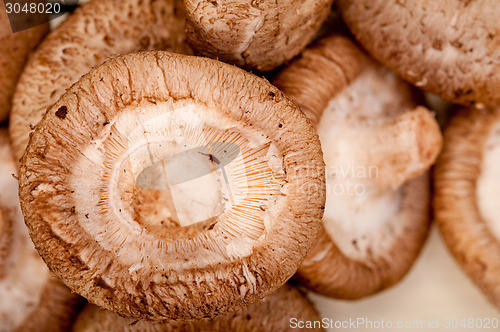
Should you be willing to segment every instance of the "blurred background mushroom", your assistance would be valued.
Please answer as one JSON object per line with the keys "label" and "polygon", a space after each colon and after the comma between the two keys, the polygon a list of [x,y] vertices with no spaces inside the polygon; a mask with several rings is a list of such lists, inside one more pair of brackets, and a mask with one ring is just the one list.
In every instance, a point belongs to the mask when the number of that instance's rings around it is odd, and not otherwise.
{"label": "blurred background mushroom", "polygon": [[48,23],[42,24],[19,32],[13,33],[11,27],[14,22],[10,22],[5,7],[5,2],[1,0],[0,5],[0,50],[1,48],[0,57],[0,122],[5,121],[9,116],[11,108],[12,97],[18,80],[22,70],[30,54],[47,33],[49,29]]}
{"label": "blurred background mushroom", "polygon": [[33,246],[24,223],[20,209],[17,191],[17,182],[14,177],[17,173],[17,168],[13,158],[6,128],[1,128],[0,133],[0,201],[1,218],[0,227],[0,331],[63,331],[69,329],[81,303],[80,297],[70,293],[68,289],[53,277]]}
{"label": "blurred background mushroom", "polygon": [[445,132],[444,149],[436,165],[435,174],[435,190],[434,205],[436,218],[443,237],[456,260],[493,304],[500,308],[500,237],[499,206],[500,188],[498,184],[500,152],[500,112],[498,108],[491,110],[470,109],[464,109],[452,119]]}
{"label": "blurred background mushroom", "polygon": [[219,331],[250,332],[273,331],[292,331],[297,330],[290,321],[303,325],[310,324],[311,328],[301,328],[300,331],[324,331],[321,327],[321,319],[313,305],[299,290],[289,284],[285,285],[261,300],[250,305],[241,310],[213,318],[196,321],[179,322],[173,321],[164,324],[145,321],[138,321],[133,319],[120,317],[112,312],[106,311],[94,305],[87,305],[78,317],[72,330],[74,332],[96,332],[107,331],[111,332],[126,331],[135,332],[144,331],[158,332],[181,331]]}

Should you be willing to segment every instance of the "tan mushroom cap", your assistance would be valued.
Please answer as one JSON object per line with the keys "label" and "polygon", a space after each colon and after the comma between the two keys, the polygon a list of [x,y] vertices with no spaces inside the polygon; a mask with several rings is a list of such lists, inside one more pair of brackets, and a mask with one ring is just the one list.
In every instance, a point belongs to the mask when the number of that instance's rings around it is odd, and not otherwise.
{"label": "tan mushroom cap", "polygon": [[434,176],[434,185],[435,189],[434,204],[435,216],[442,235],[450,251],[461,266],[492,303],[500,308],[500,237],[498,217],[498,197],[496,193],[498,185],[498,161],[500,109],[488,110],[464,109],[452,119],[444,134],[444,147],[436,165]]}
{"label": "tan mushroom cap", "polygon": [[9,18],[5,9],[3,0],[0,3],[0,79],[0,122],[7,119],[12,106],[12,99],[18,79],[31,51],[35,48],[40,41],[48,33],[48,24],[43,24],[17,33],[13,33],[10,24]]}
{"label": "tan mushroom cap", "polygon": [[[208,318],[227,311],[236,310],[265,296],[279,287],[293,275],[310,247],[319,227],[324,205],[324,170],[319,140],[312,127],[295,104],[268,82],[238,68],[213,60],[157,51],[131,54],[112,59],[90,72],[73,85],[47,113],[35,130],[22,161],[20,180],[23,213],[36,248],[54,273],[72,289],[93,303],[124,316],[155,320]],[[177,227],[179,238],[166,237],[144,225],[150,222],[135,213],[136,179],[144,170],[167,157],[202,145],[222,141],[231,142],[242,150],[235,162],[227,165],[227,177],[234,194],[234,203],[225,202],[227,209],[215,216],[215,223],[186,238],[184,230],[195,226]],[[223,197],[217,184],[211,187],[199,186],[189,191],[193,195],[215,190],[200,207],[205,208],[222,201],[212,202],[212,197]],[[185,195],[184,204],[196,206],[194,200]],[[315,175],[306,172],[306,166],[319,170]]]}
{"label": "tan mushroom cap", "polygon": [[497,2],[493,0],[479,1],[446,0],[438,1],[354,0],[339,0],[338,4],[346,23],[359,41],[375,58],[410,82],[423,89],[452,102],[468,105],[498,105],[500,101],[500,79],[497,74],[500,69],[500,49],[497,36],[500,26],[498,19],[500,12]]}
{"label": "tan mushroom cap", "polygon": [[48,35],[29,61],[20,79],[15,95],[9,129],[13,146],[15,158],[19,159],[23,154],[34,126],[41,120],[48,107],[52,106],[69,87],[92,68],[102,63],[110,56],[128,53],[133,51],[158,49],[190,54],[190,49],[185,39],[182,3],[176,0],[93,0],[77,9],[68,19]]}
{"label": "tan mushroom cap", "polygon": [[0,133],[0,254],[0,317],[0,331],[58,331],[66,329],[71,326],[72,319],[77,312],[79,300],[77,296],[71,294],[67,288],[51,276],[47,268],[33,246],[27,232],[20,209],[17,193],[17,182],[13,176],[17,171],[15,161],[14,163],[6,128],[1,128]]}
{"label": "tan mushroom cap", "polygon": [[310,47],[288,67],[278,74],[274,83],[302,107],[303,111],[316,126],[321,141],[326,165],[327,185],[327,201],[322,231],[296,274],[297,279],[316,292],[332,297],[354,299],[369,295],[393,285],[407,273],[421,250],[429,229],[429,179],[426,172],[437,156],[441,146],[441,135],[437,123],[430,112],[421,107],[411,111],[414,101],[410,87],[391,72],[370,60],[347,38],[340,36],[330,36]]}
{"label": "tan mushroom cap", "polygon": [[[115,314],[92,305],[88,305],[79,315],[73,328],[74,332],[106,331],[110,332],[117,331],[152,331],[162,332],[173,331],[222,331],[245,332],[278,331],[293,331],[290,324],[290,319],[295,318],[299,321],[317,321],[321,320],[312,303],[300,291],[286,283],[283,287],[262,299],[238,311],[216,317],[212,319],[205,319],[198,321],[177,322],[173,321],[164,324],[145,321],[134,321],[134,319],[120,317]],[[321,331],[324,329],[316,328],[308,331]]]}
{"label": "tan mushroom cap", "polygon": [[190,0],[184,0],[186,8],[187,24],[187,32],[190,43],[198,53],[249,69],[255,69],[259,71],[269,71],[291,59],[301,52],[311,41],[330,11],[333,0],[307,0],[303,1],[285,0],[271,1],[255,0],[251,1],[241,0],[220,1]]}

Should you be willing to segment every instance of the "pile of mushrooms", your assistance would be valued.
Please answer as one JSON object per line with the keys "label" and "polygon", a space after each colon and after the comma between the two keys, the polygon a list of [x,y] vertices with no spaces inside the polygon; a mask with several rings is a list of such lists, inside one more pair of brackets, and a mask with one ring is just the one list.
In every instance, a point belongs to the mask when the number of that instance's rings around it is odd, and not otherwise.
{"label": "pile of mushrooms", "polygon": [[[334,1],[248,0],[89,0],[48,33],[48,23],[12,34],[6,12],[0,13],[0,45],[6,50],[0,57],[0,118],[9,121],[0,130],[0,331],[162,331],[185,330],[283,331],[292,329],[290,318],[318,323],[322,320],[305,293],[310,290],[332,298],[353,300],[371,296],[398,283],[412,268],[430,231],[432,206],[443,238],[463,268],[496,306],[500,307],[500,230],[495,199],[500,193],[496,185],[500,122],[496,55],[500,50],[494,40],[496,25],[495,13],[479,2],[448,0],[438,4],[402,1],[338,0],[334,6],[354,36],[341,35],[337,23],[326,22]],[[418,88],[470,107],[452,115],[444,135]],[[482,23],[472,32],[465,28],[473,18]]]}

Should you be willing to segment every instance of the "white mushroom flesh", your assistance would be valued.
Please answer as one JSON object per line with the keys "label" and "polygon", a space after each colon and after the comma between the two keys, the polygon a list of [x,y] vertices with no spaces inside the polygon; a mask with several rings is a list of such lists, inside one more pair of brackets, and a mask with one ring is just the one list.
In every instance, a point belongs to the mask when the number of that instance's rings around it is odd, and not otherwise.
{"label": "white mushroom flesh", "polygon": [[500,241],[500,205],[497,203],[500,196],[500,187],[499,183],[500,175],[500,122],[492,127],[484,146],[482,164],[480,174],[477,180],[476,198],[479,210],[488,227],[496,238]]}

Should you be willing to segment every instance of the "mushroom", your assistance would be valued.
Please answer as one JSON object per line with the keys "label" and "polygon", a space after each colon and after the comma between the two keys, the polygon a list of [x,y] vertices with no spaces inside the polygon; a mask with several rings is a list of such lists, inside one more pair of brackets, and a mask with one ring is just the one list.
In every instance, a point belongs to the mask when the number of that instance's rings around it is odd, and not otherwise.
{"label": "mushroom", "polygon": [[255,69],[259,71],[267,71],[271,70],[296,56],[311,41],[330,11],[333,0],[308,0],[304,1],[282,0],[275,1],[253,0],[208,1],[202,0],[185,0],[187,23],[187,34],[190,43],[198,53],[240,66],[247,69]]}
{"label": "mushroom", "polygon": [[19,159],[23,154],[29,139],[29,134],[49,107],[53,105],[63,93],[69,87],[92,68],[103,62],[109,57],[116,54],[122,54],[138,50],[161,49],[184,53],[191,53],[185,38],[182,7],[177,0],[94,0],[80,7],[64,22],[47,36],[29,61],[19,81],[13,101],[13,106],[9,129],[14,151],[15,158]]}
{"label": "mushroom", "polygon": [[498,20],[500,11],[496,1],[463,1],[459,0],[431,1],[343,0],[338,0],[338,6],[346,23],[361,44],[379,61],[415,85],[452,102],[468,105],[475,104],[479,107],[486,105],[498,105],[500,101],[500,79],[497,73],[500,69],[500,51],[496,35],[500,27]]}
{"label": "mushroom", "polygon": [[14,93],[15,87],[19,77],[31,51],[33,50],[48,31],[48,24],[42,24],[26,30],[14,33],[12,32],[9,17],[4,9],[4,4],[2,0],[0,15],[0,50],[0,71],[1,75],[0,84],[0,122],[7,120],[11,107],[12,97]]}
{"label": "mushroom", "polygon": [[103,310],[96,306],[88,305],[79,315],[73,328],[73,332],[106,331],[110,332],[117,331],[164,331],[233,331],[237,332],[286,331],[292,331],[292,325],[293,319],[303,322],[316,322],[316,328],[307,330],[322,331],[320,324],[321,319],[311,302],[298,289],[286,283],[283,287],[259,301],[250,305],[239,311],[216,317],[212,319],[205,319],[198,321],[192,321],[180,322],[172,321],[162,324],[142,320],[138,321],[128,318],[122,318],[111,312]]}
{"label": "mushroom", "polygon": [[[298,107],[267,81],[235,67],[210,59],[153,51],[119,56],[106,62],[81,78],[50,108],[35,130],[22,160],[20,179],[21,206],[35,246],[52,271],[73,290],[99,306],[124,316],[158,321],[207,318],[243,307],[262,298],[284,284],[295,272],[311,245],[320,226],[324,203],[324,171],[321,150],[316,133]],[[143,215],[138,202],[145,190],[152,190],[146,197],[153,211]]]}
{"label": "mushroom", "polygon": [[499,197],[498,186],[498,160],[500,153],[500,108],[488,110],[466,109],[457,114],[451,121],[444,133],[444,148],[436,164],[434,175],[434,185],[435,189],[434,204],[435,217],[442,235],[450,251],[461,266],[492,303],[500,308],[500,286],[498,282],[500,270],[500,235],[498,205],[495,200]]}
{"label": "mushroom", "polygon": [[411,89],[393,73],[370,60],[347,38],[340,36],[329,36],[307,49],[275,78],[274,83],[299,105],[316,127],[321,141],[326,166],[327,186],[327,201],[322,231],[295,276],[305,285],[318,293],[337,298],[354,299],[369,295],[393,285],[407,273],[421,250],[429,229],[429,180],[426,172],[437,156],[442,143],[439,127],[431,113],[421,106],[409,111],[415,105]]}
{"label": "mushroom", "polygon": [[79,297],[73,295],[61,284],[51,276],[49,271],[37,253],[31,242],[21,214],[17,192],[17,182],[12,175],[17,173],[16,165],[12,157],[6,129],[0,129],[0,260],[0,331],[61,331],[70,328],[74,316],[78,312]]}

